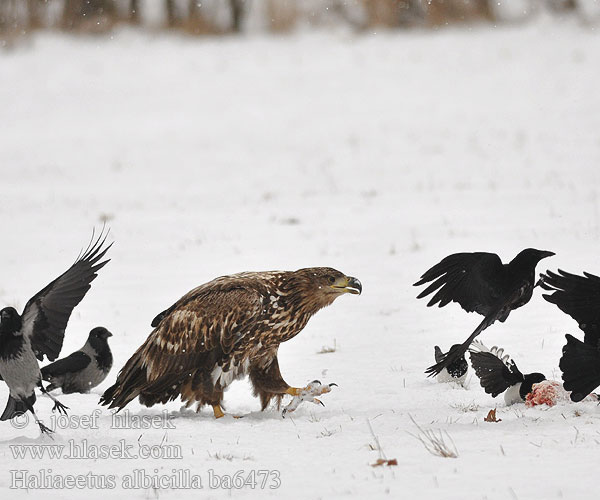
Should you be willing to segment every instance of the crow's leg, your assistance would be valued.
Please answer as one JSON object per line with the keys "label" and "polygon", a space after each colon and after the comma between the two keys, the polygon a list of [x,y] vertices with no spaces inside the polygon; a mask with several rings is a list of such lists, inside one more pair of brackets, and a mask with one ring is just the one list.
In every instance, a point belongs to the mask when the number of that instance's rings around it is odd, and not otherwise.
{"label": "crow's leg", "polygon": [[57,410],[58,410],[60,414],[62,414],[67,415],[67,411],[70,407],[67,407],[59,401],[45,389],[41,381],[39,381],[38,386],[42,392],[44,394],[53,400],[55,404],[52,410],[53,412]]}
{"label": "crow's leg", "polygon": [[540,276],[538,280],[535,284],[533,288],[535,289],[536,287],[541,286],[545,284],[545,277],[544,275],[540,273]]}
{"label": "crow's leg", "polygon": [[497,316],[486,316],[484,319],[466,341],[456,348],[452,348],[445,354],[439,362],[427,368],[425,372],[430,377],[435,377],[445,368],[447,369],[449,365],[466,353],[473,340],[484,330],[494,322]]}
{"label": "crow's leg", "polygon": [[438,375],[445,367],[447,369],[450,364],[465,354],[473,340],[487,328],[493,324],[496,320],[504,321],[508,316],[514,304],[521,298],[526,290],[524,285],[504,296],[503,300],[499,301],[499,305],[491,312],[486,315],[482,321],[468,338],[468,339],[455,349],[451,349],[444,355],[442,360],[426,369],[425,372],[430,377]]}
{"label": "crow's leg", "polygon": [[52,438],[52,434],[54,431],[49,428],[42,423],[38,418],[35,412],[32,404],[28,401],[27,400],[23,400],[24,403],[27,408],[33,415],[36,423],[39,427],[42,434],[45,434]]}

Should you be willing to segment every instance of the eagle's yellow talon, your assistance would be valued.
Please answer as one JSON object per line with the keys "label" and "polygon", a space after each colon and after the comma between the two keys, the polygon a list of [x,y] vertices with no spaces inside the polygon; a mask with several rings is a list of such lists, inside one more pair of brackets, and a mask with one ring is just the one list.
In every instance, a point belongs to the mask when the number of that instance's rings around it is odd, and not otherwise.
{"label": "eagle's yellow talon", "polygon": [[224,417],[225,415],[220,406],[220,405],[216,404],[218,405],[212,405],[214,416],[216,419]]}
{"label": "eagle's yellow talon", "polygon": [[305,388],[288,387],[285,392],[290,395],[293,396],[299,396],[301,393]]}

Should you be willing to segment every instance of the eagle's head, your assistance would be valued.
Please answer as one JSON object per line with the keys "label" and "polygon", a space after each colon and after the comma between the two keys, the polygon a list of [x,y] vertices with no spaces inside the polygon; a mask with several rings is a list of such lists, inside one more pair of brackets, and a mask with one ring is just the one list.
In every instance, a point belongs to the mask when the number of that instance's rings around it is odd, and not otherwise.
{"label": "eagle's head", "polygon": [[344,274],[332,268],[323,267],[301,269],[293,273],[302,290],[303,294],[316,308],[320,308],[329,305],[339,296],[347,293],[354,294],[360,294],[362,291],[362,285],[358,279]]}

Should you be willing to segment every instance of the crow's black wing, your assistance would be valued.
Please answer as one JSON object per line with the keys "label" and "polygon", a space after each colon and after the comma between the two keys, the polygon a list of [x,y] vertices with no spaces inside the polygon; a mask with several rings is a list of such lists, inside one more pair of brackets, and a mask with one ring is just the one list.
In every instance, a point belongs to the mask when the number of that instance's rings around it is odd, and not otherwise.
{"label": "crow's black wing", "polygon": [[51,362],[58,357],[62,346],[65,330],[72,311],[80,302],[91,287],[90,283],[96,278],[98,271],[110,260],[100,261],[112,245],[104,246],[106,236],[101,233],[98,239],[92,243],[68,270],[48,285],[29,300],[24,308],[22,334],[30,338],[32,348],[37,358],[42,361],[45,354]]}
{"label": "crow's black wing", "polygon": [[562,372],[562,376],[565,390],[571,391],[570,397],[572,401],[578,402],[582,400],[592,392],[596,387],[600,386],[600,351],[595,347],[588,343],[583,342],[568,334],[566,335],[567,343],[563,348],[559,366]]}
{"label": "crow's black wing", "polygon": [[489,314],[498,300],[505,292],[505,269],[498,255],[490,253],[478,252],[474,253],[459,253],[448,256],[424,273],[421,278],[414,286],[418,286],[431,282],[433,282],[416,297],[420,299],[434,292],[435,293],[426,306],[432,306],[437,304],[442,307],[453,301],[460,304],[462,308],[468,312],[477,312],[484,316]]}
{"label": "crow's black wing", "polygon": [[597,348],[600,337],[600,277],[584,272],[582,276],[568,273],[559,269],[557,274],[549,271],[542,275],[542,288],[554,293],[542,295],[547,301],[555,304],[564,312],[577,321],[581,330],[585,333],[584,342]]}
{"label": "crow's black wing", "polygon": [[91,361],[91,359],[85,352],[77,351],[62,359],[60,359],[42,368],[41,369],[42,379],[47,380],[51,377],[77,372],[87,367]]}
{"label": "crow's black wing", "polygon": [[504,362],[491,352],[470,352],[471,363],[480,382],[486,393],[491,394],[493,398],[502,393],[511,386],[515,384],[523,381],[523,376],[516,366],[515,361],[510,361],[508,367]]}

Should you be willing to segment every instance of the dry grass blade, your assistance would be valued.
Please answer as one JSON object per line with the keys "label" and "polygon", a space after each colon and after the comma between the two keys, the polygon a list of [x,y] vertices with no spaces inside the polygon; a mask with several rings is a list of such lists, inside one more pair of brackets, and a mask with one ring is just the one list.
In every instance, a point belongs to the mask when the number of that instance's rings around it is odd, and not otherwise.
{"label": "dry grass blade", "polygon": [[385,465],[390,466],[397,466],[398,464],[397,459],[388,459],[386,458],[377,436],[374,432],[369,419],[367,419],[367,423],[369,427],[371,433],[376,444],[376,448],[375,448],[370,445],[372,449],[378,449],[379,457],[375,463],[371,464],[372,467],[377,467]]}
{"label": "dry grass blade", "polygon": [[418,434],[409,433],[423,444],[426,450],[433,455],[448,458],[458,458],[458,451],[454,442],[448,433],[440,430],[436,432],[436,431],[429,429],[424,429],[415,421],[413,417],[409,415],[411,420],[418,430]]}

